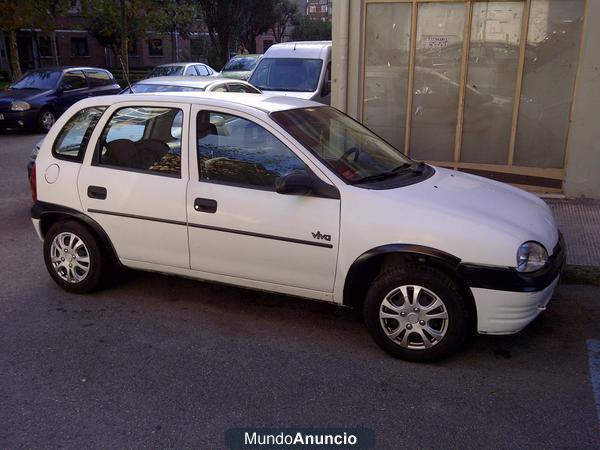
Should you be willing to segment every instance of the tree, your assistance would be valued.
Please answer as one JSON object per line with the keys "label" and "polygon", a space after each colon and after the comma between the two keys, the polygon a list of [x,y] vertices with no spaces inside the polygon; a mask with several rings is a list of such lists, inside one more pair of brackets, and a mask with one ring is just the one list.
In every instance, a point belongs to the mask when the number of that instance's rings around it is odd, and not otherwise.
{"label": "tree", "polygon": [[296,21],[298,14],[298,6],[296,2],[289,0],[280,0],[275,8],[274,15],[274,19],[271,28],[276,42],[282,42],[284,36],[288,25]]}
{"label": "tree", "polygon": [[249,53],[256,53],[256,39],[258,35],[268,30],[273,26],[275,20],[275,11],[281,0],[247,0],[244,5],[245,10],[240,23],[238,37],[241,44]]}
{"label": "tree", "polygon": [[236,37],[236,33],[239,28],[239,24],[242,17],[247,11],[245,4],[245,0],[198,0],[200,6],[203,14],[203,18],[211,41],[216,50],[217,59],[216,64],[219,68],[225,65],[229,58],[229,49],[233,39]]}
{"label": "tree", "polygon": [[8,35],[10,58],[11,77],[13,81],[22,76],[22,71],[20,66],[17,42],[17,31],[22,28],[30,28],[34,29],[39,26],[44,22],[44,16],[51,2],[50,0],[23,1],[19,0],[2,0],[0,4],[0,29]]}
{"label": "tree", "polygon": [[149,15],[149,21],[153,26],[154,31],[169,34],[171,38],[171,56],[173,62],[179,61],[179,55],[176,50],[177,49],[176,40],[178,35],[184,39],[188,39],[193,29],[194,22],[199,14],[199,10],[196,5],[189,0],[154,0]]}
{"label": "tree", "polygon": [[68,9],[70,4],[69,0],[44,0],[36,3],[41,6],[39,17],[39,27],[44,31],[50,33],[51,44],[56,66],[60,65],[59,64],[56,35],[55,31],[56,29],[56,19],[64,14]]}
{"label": "tree", "polygon": [[291,34],[292,40],[297,41],[330,40],[332,35],[331,21],[322,21],[317,19],[313,19],[305,15],[304,17],[298,18],[294,24],[294,28]]}
{"label": "tree", "polygon": [[127,41],[144,31],[146,23],[145,8],[147,2],[143,0],[122,0],[118,3],[113,0],[89,0],[84,3],[83,12],[87,29],[103,47],[110,49],[115,57],[122,56],[126,72],[128,71],[127,50]]}

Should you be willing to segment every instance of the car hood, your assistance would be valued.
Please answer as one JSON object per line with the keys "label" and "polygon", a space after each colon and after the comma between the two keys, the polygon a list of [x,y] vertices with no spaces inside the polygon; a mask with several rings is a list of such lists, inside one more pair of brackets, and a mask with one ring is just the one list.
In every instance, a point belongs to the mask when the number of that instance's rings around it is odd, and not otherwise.
{"label": "car hood", "polygon": [[222,72],[218,75],[228,78],[244,80],[247,80],[252,72],[253,71],[224,71],[226,72]]}
{"label": "car hood", "polygon": [[423,181],[412,185],[392,189],[380,190],[358,189],[368,192],[357,194],[362,198],[352,199],[368,206],[361,212],[361,217],[374,217],[369,228],[381,230],[380,236],[375,238],[371,248],[382,244],[375,239],[422,245],[437,248],[460,258],[465,262],[514,267],[516,263],[516,251],[521,244],[527,241],[536,241],[542,244],[551,255],[558,240],[558,229],[550,209],[544,201],[534,195],[506,184],[461,172],[435,167],[435,175]]}
{"label": "car hood", "polygon": [[14,101],[20,100],[23,101],[31,101],[39,97],[49,94],[51,90],[24,89],[23,89],[8,89],[0,92],[0,104],[8,104]]}

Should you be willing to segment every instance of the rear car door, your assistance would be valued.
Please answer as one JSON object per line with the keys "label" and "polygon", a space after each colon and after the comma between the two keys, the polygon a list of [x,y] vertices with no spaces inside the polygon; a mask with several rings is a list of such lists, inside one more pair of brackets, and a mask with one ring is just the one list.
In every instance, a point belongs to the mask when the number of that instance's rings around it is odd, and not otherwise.
{"label": "rear car door", "polygon": [[88,96],[107,95],[119,93],[120,88],[109,72],[99,69],[88,69],[84,71],[88,80],[89,88]]}
{"label": "rear car door", "polygon": [[94,151],[88,151],[78,177],[78,189],[84,211],[102,226],[107,233],[119,257],[127,261],[157,264],[189,269],[189,255],[186,224],[187,220],[185,197],[188,174],[187,161],[188,121],[189,105],[164,102],[152,102],[130,101],[111,106],[103,116],[93,135]]}
{"label": "rear car door", "polygon": [[190,179],[187,195],[191,268],[200,272],[225,275],[234,277],[324,293],[332,293],[338,250],[340,199],[278,194],[275,190],[275,179],[294,171],[311,171],[327,183],[326,177],[303,155],[292,150],[293,143],[269,121],[266,115],[261,118],[240,112],[217,107],[205,108],[195,104],[192,109],[192,123],[190,137]]}
{"label": "rear car door", "polygon": [[57,111],[59,115],[61,114],[73,104],[89,95],[89,89],[87,80],[82,70],[74,70],[65,72],[60,83],[60,88],[59,95],[57,95]]}

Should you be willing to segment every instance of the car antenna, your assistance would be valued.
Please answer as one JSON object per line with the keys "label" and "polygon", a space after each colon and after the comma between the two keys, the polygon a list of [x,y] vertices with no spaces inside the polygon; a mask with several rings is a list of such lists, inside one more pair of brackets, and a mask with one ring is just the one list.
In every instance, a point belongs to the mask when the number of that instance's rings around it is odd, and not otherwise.
{"label": "car antenna", "polygon": [[296,51],[296,47],[297,43],[295,41],[293,51]]}
{"label": "car antenna", "polygon": [[119,56],[119,60],[123,71],[124,76],[128,86],[130,93],[135,93],[132,88],[127,72],[125,69],[123,61],[121,56]]}

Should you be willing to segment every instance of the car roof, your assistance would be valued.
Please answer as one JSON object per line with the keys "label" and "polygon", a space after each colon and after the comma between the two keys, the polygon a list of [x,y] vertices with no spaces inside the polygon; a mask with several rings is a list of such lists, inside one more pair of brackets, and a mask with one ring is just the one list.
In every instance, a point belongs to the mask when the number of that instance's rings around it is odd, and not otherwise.
{"label": "car roof", "polygon": [[27,71],[30,72],[44,71],[48,71],[57,72],[55,71],[63,72],[69,70],[99,70],[107,72],[111,72],[108,69],[96,67],[86,66],[54,66],[52,67],[42,67],[29,70]]}
{"label": "car roof", "polygon": [[326,59],[332,48],[332,41],[301,41],[297,42],[290,42],[275,44],[268,48],[264,55],[265,58],[269,57],[284,58],[317,58]]}
{"label": "car roof", "polygon": [[195,104],[199,104],[211,106],[224,106],[232,108],[243,106],[268,113],[299,108],[316,107],[323,107],[327,105],[294,97],[269,94],[210,92],[194,91],[192,92],[159,92],[147,94],[142,93],[138,94],[97,96],[82,100],[78,104],[80,109],[93,106],[108,105],[134,101],[147,102],[165,102]]}
{"label": "car roof", "polygon": [[184,86],[204,88],[213,83],[224,81],[231,83],[238,83],[249,84],[241,80],[223,77],[216,77],[182,76],[163,76],[161,77],[153,77],[137,81],[135,84],[152,84],[176,86]]}
{"label": "car roof", "polygon": [[199,62],[174,62],[176,63],[171,63],[163,64],[156,66],[155,65],[155,69],[157,67],[176,66],[184,66],[192,64],[196,65],[206,65],[206,64]]}

